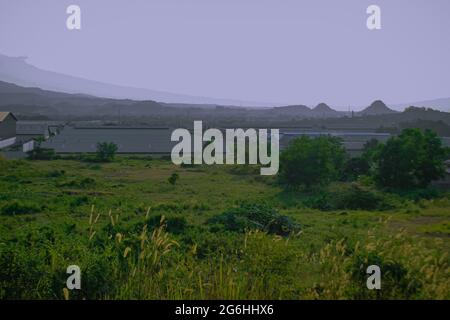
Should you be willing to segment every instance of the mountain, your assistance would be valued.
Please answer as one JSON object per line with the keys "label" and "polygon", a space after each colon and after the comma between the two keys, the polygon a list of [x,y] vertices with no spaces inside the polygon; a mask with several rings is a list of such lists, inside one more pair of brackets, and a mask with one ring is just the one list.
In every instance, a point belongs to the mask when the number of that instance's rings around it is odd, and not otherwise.
{"label": "mountain", "polygon": [[361,111],[357,113],[358,115],[367,116],[389,114],[393,114],[398,112],[389,108],[388,108],[384,102],[380,100],[376,100],[368,107]]}
{"label": "mountain", "polygon": [[101,98],[80,94],[71,94],[45,90],[34,87],[23,87],[10,83],[0,81],[0,109],[26,115],[35,114],[50,116],[68,116],[104,115],[117,114],[118,110],[122,108],[126,111],[128,115],[143,115],[152,113],[156,110],[163,110],[168,109],[155,101],[135,101],[127,99],[117,100],[119,99]]}
{"label": "mountain", "polygon": [[104,83],[67,75],[59,73],[40,69],[26,62],[27,57],[11,57],[0,54],[0,80],[27,87],[38,87],[47,90],[76,94],[85,94],[100,97],[120,99],[149,100],[171,103],[200,104],[239,105],[252,106],[266,106],[263,104],[253,102],[225,99],[218,99],[177,94],[140,88],[135,88]]}
{"label": "mountain", "polygon": [[342,116],[343,114],[333,109],[326,104],[324,103],[319,103],[317,106],[312,109],[312,113],[316,115],[316,116],[327,117]]}
{"label": "mountain", "polygon": [[277,107],[272,108],[272,109],[275,114],[281,114],[286,115],[284,114],[306,116],[310,114],[311,110],[310,108],[304,105],[291,105],[287,106],[283,106]]}
{"label": "mountain", "polygon": [[439,99],[427,100],[422,101],[406,103],[393,105],[394,108],[402,110],[411,106],[425,107],[446,112],[450,112],[450,98],[443,98]]}
{"label": "mountain", "polygon": [[337,116],[323,116],[322,112],[330,112],[329,107],[325,105],[316,106],[313,110],[303,105],[296,105],[272,108],[250,108],[203,105],[169,104],[156,102],[151,100],[141,101],[122,99],[101,98],[82,94],[71,94],[58,92],[32,87],[23,87],[13,84],[0,81],[0,111],[12,111],[20,120],[24,120],[99,121],[104,121],[114,123],[142,124],[155,126],[188,127],[196,120],[200,119],[212,126],[223,127],[252,127],[271,126],[298,127],[339,129],[358,128],[362,130],[383,128],[390,130],[399,126],[412,126],[420,120],[420,126],[438,130],[442,134],[446,134],[450,121],[450,113],[438,111],[427,108],[409,107],[403,112],[393,112],[381,102],[375,102],[368,108],[369,114],[378,113],[382,114],[375,115],[351,117],[344,112],[339,112]]}
{"label": "mountain", "polygon": [[340,112],[333,109],[324,103],[319,103],[316,107],[312,108],[312,109],[304,105],[294,105],[278,107],[272,109],[276,114],[283,115],[300,117],[309,118],[327,118],[340,117],[345,116],[345,112]]}

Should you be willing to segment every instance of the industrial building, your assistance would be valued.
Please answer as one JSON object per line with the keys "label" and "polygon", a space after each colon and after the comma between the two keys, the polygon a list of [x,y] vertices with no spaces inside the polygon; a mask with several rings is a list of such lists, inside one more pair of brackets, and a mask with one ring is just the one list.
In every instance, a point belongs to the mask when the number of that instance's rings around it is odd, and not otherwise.
{"label": "industrial building", "polygon": [[91,153],[96,152],[97,144],[103,142],[110,142],[115,143],[118,147],[118,153],[139,153],[162,154],[169,154],[176,142],[171,142],[171,132],[173,131],[168,128],[140,127],[110,127],[106,126],[98,127],[74,127],[66,126],[59,135],[51,137],[46,141],[42,143],[42,148],[47,148],[54,149],[56,153]]}
{"label": "industrial building", "polygon": [[15,137],[16,135],[16,126],[17,118],[10,112],[0,112],[0,140],[3,140]]}
{"label": "industrial building", "polygon": [[17,118],[10,112],[0,112],[0,149],[3,148],[13,145],[16,143],[16,126]]}
{"label": "industrial building", "polygon": [[[17,127],[17,139],[27,152],[34,145],[29,142],[39,137],[43,137],[45,141],[41,143],[41,147],[51,149],[60,154],[71,153],[95,153],[97,149],[97,144],[103,142],[112,142],[118,146],[117,153],[128,154],[170,154],[173,148],[178,142],[171,141],[171,135],[174,128],[160,127],[97,125],[67,125],[38,122],[18,122]],[[280,150],[285,149],[292,140],[300,136],[314,137],[328,135],[339,137],[347,151],[353,156],[359,155],[363,150],[365,143],[373,139],[384,143],[390,138],[392,134],[344,130],[317,130],[302,128],[280,128]],[[11,126],[5,126],[3,130],[9,136],[13,134]],[[442,138],[444,145],[450,146],[450,138]],[[9,122],[15,122],[12,115]]]}
{"label": "industrial building", "polygon": [[363,132],[351,131],[326,131],[298,130],[282,130],[280,133],[280,149],[282,150],[286,148],[292,140],[301,136],[317,137],[330,135],[342,139],[343,146],[349,154],[354,155],[359,155],[363,150],[365,143],[373,139],[374,139],[382,143],[386,142],[391,136],[390,134],[386,133]]}
{"label": "industrial building", "polygon": [[[93,126],[77,127],[65,126],[59,135],[51,137],[43,143],[41,147],[54,149],[58,153],[89,153],[96,152],[97,143],[102,142],[110,142],[115,143],[118,147],[118,153],[136,153],[159,154],[169,154],[176,143],[171,141],[172,128],[140,127]],[[356,154],[362,150],[365,143],[372,139],[376,139],[384,143],[390,136],[390,134],[360,132],[318,131],[287,129],[280,129],[280,150],[286,148],[291,140],[302,135],[312,136],[329,135],[340,137],[343,141],[344,146],[351,154]]]}

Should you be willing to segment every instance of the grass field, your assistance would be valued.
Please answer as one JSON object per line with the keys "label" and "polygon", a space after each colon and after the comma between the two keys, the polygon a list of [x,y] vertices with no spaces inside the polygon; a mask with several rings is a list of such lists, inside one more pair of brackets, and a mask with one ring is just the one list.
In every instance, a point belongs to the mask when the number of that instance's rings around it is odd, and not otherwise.
{"label": "grass field", "polygon": [[[410,197],[376,192],[380,206],[366,210],[344,207],[323,207],[327,202],[319,197],[323,192],[284,191],[272,177],[260,177],[258,168],[247,166],[207,166],[177,167],[167,160],[119,156],[114,162],[101,164],[72,160],[37,161],[19,160],[0,160],[0,298],[69,299],[307,299],[450,299],[450,195],[445,193],[424,197]],[[66,291],[66,268],[71,264],[79,265],[82,272],[82,290]],[[382,290],[368,290],[366,286],[366,266],[378,264],[382,271]],[[327,188],[327,194],[338,197],[349,188],[350,183],[336,183]],[[257,218],[268,216],[278,221],[271,230]],[[180,176],[174,185],[168,179],[174,172]],[[372,201],[370,197],[355,207],[360,208]]]}

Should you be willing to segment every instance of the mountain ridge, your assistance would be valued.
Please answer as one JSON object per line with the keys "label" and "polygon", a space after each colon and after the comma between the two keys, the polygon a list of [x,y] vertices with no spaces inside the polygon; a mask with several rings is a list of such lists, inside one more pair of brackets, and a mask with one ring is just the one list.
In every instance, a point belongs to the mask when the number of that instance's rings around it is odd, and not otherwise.
{"label": "mountain ridge", "polygon": [[389,108],[383,101],[379,100],[375,100],[375,101],[371,103],[371,105],[360,111],[356,114],[365,116],[369,115],[373,115],[390,114],[397,113],[399,112]]}
{"label": "mountain ridge", "polygon": [[51,71],[41,69],[30,64],[26,61],[27,57],[9,57],[0,53],[0,80],[16,84],[22,86],[38,87],[46,90],[74,94],[85,94],[105,98],[143,100],[150,100],[167,103],[208,104],[234,105],[257,106],[270,106],[266,103],[262,103],[232,99],[213,98],[173,93],[162,91],[111,84],[95,81]]}

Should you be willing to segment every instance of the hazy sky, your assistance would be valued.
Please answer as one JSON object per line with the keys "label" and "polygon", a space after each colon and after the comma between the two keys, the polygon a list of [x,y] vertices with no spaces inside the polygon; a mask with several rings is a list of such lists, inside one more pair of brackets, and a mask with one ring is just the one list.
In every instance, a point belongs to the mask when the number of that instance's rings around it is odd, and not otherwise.
{"label": "hazy sky", "polygon": [[[109,83],[201,96],[268,102],[315,104],[323,101],[335,106],[366,105],[376,98],[391,103],[409,102],[450,96],[450,0],[169,0],[38,0],[0,0],[0,53],[13,56],[28,56],[30,63],[41,68]],[[66,27],[66,7],[71,4],[80,5],[82,15],[82,31],[69,31]],[[382,30],[369,31],[366,26],[366,7],[371,4],[380,5],[382,12]]]}

